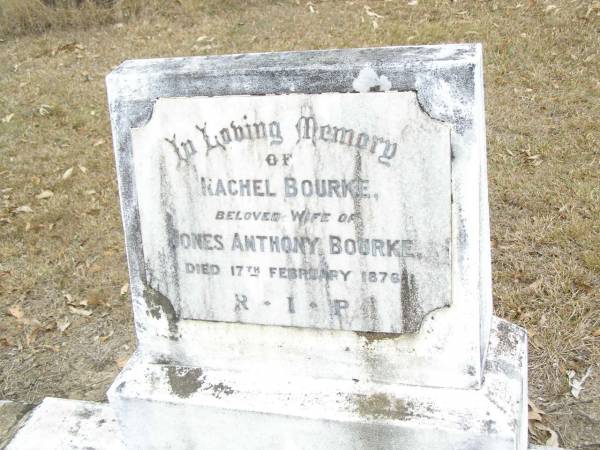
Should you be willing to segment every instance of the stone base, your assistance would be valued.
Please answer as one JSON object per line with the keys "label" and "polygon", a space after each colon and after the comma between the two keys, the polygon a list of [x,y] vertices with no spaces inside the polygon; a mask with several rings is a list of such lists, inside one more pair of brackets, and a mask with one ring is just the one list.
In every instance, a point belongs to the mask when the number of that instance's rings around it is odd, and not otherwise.
{"label": "stone base", "polygon": [[[34,411],[30,421],[26,421],[27,417],[23,417],[20,424],[18,419],[14,422],[18,432],[6,450],[37,450],[41,448],[48,450],[78,449],[83,450],[125,450],[126,448],[119,436],[119,430],[110,405],[91,402],[52,398],[46,398]],[[15,417],[15,411],[19,410],[24,406],[26,410],[30,405],[24,405],[0,401],[0,423],[6,423]],[[531,445],[529,450],[567,450],[557,448]],[[3,442],[0,446],[4,448],[7,442]]]}
{"label": "stone base", "polygon": [[130,448],[171,449],[325,449],[395,449],[462,450],[507,449],[522,450],[527,448],[527,339],[525,330],[499,319],[494,318],[483,387],[478,390],[429,388],[404,385],[382,385],[356,379],[344,380],[311,379],[303,377],[300,368],[297,377],[290,379],[276,378],[258,368],[252,372],[216,371],[206,368],[147,363],[141,355],[134,356],[115,381],[108,394],[121,428],[123,438]]}
{"label": "stone base", "polygon": [[[45,398],[41,404],[34,409],[25,423],[14,433],[14,437],[7,446],[5,450],[37,450],[41,449],[50,450],[79,449],[92,450],[96,449],[125,450],[126,448],[120,438],[116,421],[112,410],[108,404],[102,404],[91,402],[53,398]],[[141,448],[135,445],[130,448]]]}

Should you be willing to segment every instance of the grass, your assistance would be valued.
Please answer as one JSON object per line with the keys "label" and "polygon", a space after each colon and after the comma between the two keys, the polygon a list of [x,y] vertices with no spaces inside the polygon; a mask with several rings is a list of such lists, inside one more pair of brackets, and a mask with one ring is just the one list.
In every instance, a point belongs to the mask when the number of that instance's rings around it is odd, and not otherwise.
{"label": "grass", "polygon": [[140,0],[1,0],[0,5],[0,36],[10,36],[44,32],[48,30],[82,28],[125,20],[140,13],[144,2]]}
{"label": "grass", "polygon": [[[530,333],[530,399],[547,412],[546,423],[558,432],[562,444],[571,448],[600,448],[597,422],[600,416],[600,297],[600,146],[599,115],[600,7],[597,1],[424,1],[412,6],[405,1],[283,1],[276,2],[208,1],[148,2],[128,10],[133,3],[117,2],[108,7],[88,3],[78,8],[50,8],[38,18],[21,14],[12,7],[40,2],[5,0],[0,4],[0,56],[0,165],[0,309],[7,312],[0,317],[0,397],[36,401],[47,395],[100,400],[122,363],[135,347],[130,306],[121,292],[127,278],[103,77],[123,59],[244,52],[456,42],[484,42],[495,313],[525,327]],[[581,376],[590,365],[595,368],[578,401],[570,395],[566,374],[571,369]],[[365,6],[382,16],[375,25]],[[35,198],[46,189],[54,194],[47,198]],[[16,212],[28,205],[32,212]]]}

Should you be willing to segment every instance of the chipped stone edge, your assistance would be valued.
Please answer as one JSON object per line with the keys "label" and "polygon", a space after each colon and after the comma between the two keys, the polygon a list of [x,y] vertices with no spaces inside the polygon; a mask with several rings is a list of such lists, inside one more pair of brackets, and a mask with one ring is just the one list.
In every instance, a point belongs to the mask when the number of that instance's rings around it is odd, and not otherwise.
{"label": "chipped stone edge", "polygon": [[0,435],[0,449],[4,449],[11,441],[17,433],[26,423],[35,408],[35,405],[26,403],[1,400],[0,403],[0,415],[5,416],[11,415],[5,409],[5,407],[15,406],[19,406],[20,408],[13,423],[5,430]]}

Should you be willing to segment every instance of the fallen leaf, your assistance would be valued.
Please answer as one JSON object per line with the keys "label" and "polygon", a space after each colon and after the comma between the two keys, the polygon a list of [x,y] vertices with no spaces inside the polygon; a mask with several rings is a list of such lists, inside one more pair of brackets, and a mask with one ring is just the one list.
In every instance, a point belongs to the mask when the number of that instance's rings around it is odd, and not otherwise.
{"label": "fallen leaf", "polygon": [[529,399],[528,404],[529,408],[528,415],[528,420],[540,421],[541,423],[542,419],[542,415],[545,413],[543,411],[536,407],[537,406],[530,401]]}
{"label": "fallen leaf", "polygon": [[88,305],[91,307],[95,307],[104,304],[103,298],[98,295],[93,295],[87,298],[86,305]]}
{"label": "fallen leaf", "polygon": [[82,173],[85,173],[83,174],[87,173],[87,168],[81,165],[78,165],[78,167]]}
{"label": "fallen leaf", "polygon": [[592,331],[592,336],[595,337],[600,337],[600,328],[598,329],[596,329],[593,333]]}
{"label": "fallen leaf", "polygon": [[69,294],[67,292],[64,296],[66,300],[68,305],[76,305],[75,301],[74,303],[73,297]]}
{"label": "fallen leaf", "polygon": [[45,199],[47,199],[53,196],[55,194],[51,191],[49,190],[45,190],[40,193],[41,194],[36,195],[36,199],[40,200]]}
{"label": "fallen leaf", "polygon": [[76,308],[72,306],[69,306],[69,311],[73,314],[79,315],[81,316],[88,317],[92,315],[93,313],[93,311],[88,310],[81,308]]}
{"label": "fallen leaf", "polygon": [[545,445],[551,447],[557,447],[561,444],[559,444],[558,436],[557,432],[550,428],[542,424],[536,424],[536,427],[541,430],[546,431],[550,434],[550,435],[546,441],[545,440]]}
{"label": "fallen leaf", "polygon": [[[94,143],[93,146],[94,147],[100,146],[101,145],[105,143],[105,141],[104,139],[100,139]],[[93,115],[96,113],[93,111],[90,113]]]}
{"label": "fallen leaf", "polygon": [[110,338],[114,334],[114,330],[112,330],[107,334],[109,335],[99,336],[99,340],[102,342],[104,342]]}
{"label": "fallen leaf", "polygon": [[122,356],[115,359],[115,362],[118,368],[120,369],[124,368],[127,363],[129,359],[129,356]]}
{"label": "fallen leaf", "polygon": [[53,109],[53,108],[51,105],[43,104],[39,107],[39,109],[38,111],[41,116],[45,116],[51,113]]}
{"label": "fallen leaf", "polygon": [[12,119],[14,117],[14,113],[11,113],[2,118],[1,121],[3,123],[9,123]]}
{"label": "fallen leaf", "polygon": [[129,285],[130,284],[126,283],[121,287],[120,291],[120,295],[123,296],[127,295],[129,289]]}
{"label": "fallen leaf", "polygon": [[8,308],[8,313],[18,320],[22,319],[24,316],[24,314],[20,306],[21,305],[13,305],[12,307]]}
{"label": "fallen leaf", "polygon": [[62,333],[72,324],[66,316],[61,319],[59,319],[56,321],[56,325],[59,331]]}
{"label": "fallen leaf", "polygon": [[586,293],[590,293],[593,292],[593,287],[590,285],[584,282],[577,280],[576,281],[575,279],[574,284],[576,288],[581,290]]}
{"label": "fallen leaf", "polygon": [[74,169],[75,168],[71,167],[64,172],[62,176],[62,180],[66,180],[67,179],[72,175]]}
{"label": "fallen leaf", "polygon": [[374,11],[367,5],[364,5],[364,10],[365,8],[366,13],[369,17],[378,18],[383,18],[384,16],[378,14]]}
{"label": "fallen leaf", "polygon": [[19,207],[14,210],[15,213],[33,213],[33,212],[32,208],[28,205],[24,205]]}
{"label": "fallen leaf", "polygon": [[579,381],[576,377],[575,379],[576,373],[574,370],[567,370],[567,374],[569,385],[571,388],[571,393],[575,398],[579,398],[580,393],[583,389],[583,385],[587,379],[591,375],[592,369],[591,365],[586,371],[582,378]]}
{"label": "fallen leaf", "polygon": [[95,195],[96,193],[96,191],[94,190],[88,190],[83,193],[86,195]]}
{"label": "fallen leaf", "polygon": [[42,325],[40,321],[34,318],[35,319],[26,318],[22,318],[17,320],[22,324],[28,326],[29,326],[37,330],[38,329],[42,328]]}
{"label": "fallen leaf", "polygon": [[539,279],[535,281],[528,285],[527,290],[532,291],[536,291],[543,283],[541,279]]}

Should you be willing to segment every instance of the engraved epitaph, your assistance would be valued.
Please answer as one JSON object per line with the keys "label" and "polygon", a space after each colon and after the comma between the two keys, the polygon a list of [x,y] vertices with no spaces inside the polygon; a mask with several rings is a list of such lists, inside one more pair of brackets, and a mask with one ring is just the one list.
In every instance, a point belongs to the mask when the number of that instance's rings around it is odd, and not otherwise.
{"label": "engraved epitaph", "polygon": [[430,117],[421,108],[414,92],[374,92],[366,93],[294,94],[283,95],[158,98],[149,123],[132,130],[132,143],[144,262],[149,286],[166,297],[182,319],[393,333],[415,333],[426,313],[451,304],[451,214],[450,125]]}

